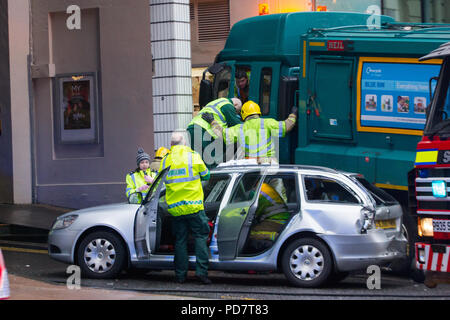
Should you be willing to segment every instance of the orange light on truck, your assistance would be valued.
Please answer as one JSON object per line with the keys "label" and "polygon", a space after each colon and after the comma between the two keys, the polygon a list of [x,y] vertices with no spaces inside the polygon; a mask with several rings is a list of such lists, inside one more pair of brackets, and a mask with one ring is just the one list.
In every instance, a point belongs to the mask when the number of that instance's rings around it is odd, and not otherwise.
{"label": "orange light on truck", "polygon": [[327,10],[327,6],[321,5],[323,6],[317,6],[317,12],[326,12]]}
{"label": "orange light on truck", "polygon": [[260,17],[262,15],[268,15],[269,13],[269,7],[268,3],[261,3],[263,4],[259,4],[259,13]]}

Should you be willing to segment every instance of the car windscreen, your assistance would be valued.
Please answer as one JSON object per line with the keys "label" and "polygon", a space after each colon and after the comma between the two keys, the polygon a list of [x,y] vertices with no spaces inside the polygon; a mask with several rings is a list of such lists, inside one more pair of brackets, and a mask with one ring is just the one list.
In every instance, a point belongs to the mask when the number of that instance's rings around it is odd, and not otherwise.
{"label": "car windscreen", "polygon": [[356,180],[368,190],[376,202],[377,205],[386,205],[397,204],[398,202],[389,194],[383,190],[375,186],[364,178],[360,176],[352,176],[352,178]]}

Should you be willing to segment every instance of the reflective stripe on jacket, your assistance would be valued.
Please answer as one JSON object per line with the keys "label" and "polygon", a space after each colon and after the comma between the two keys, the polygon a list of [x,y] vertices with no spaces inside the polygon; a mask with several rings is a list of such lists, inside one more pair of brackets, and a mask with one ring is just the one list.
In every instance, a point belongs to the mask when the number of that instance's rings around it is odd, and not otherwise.
{"label": "reflective stripe on jacket", "polygon": [[226,118],[221,109],[225,105],[229,104],[233,105],[230,99],[224,98],[219,98],[207,104],[193,119],[188,126],[195,124],[201,127],[207,131],[214,139],[218,138],[212,129],[210,124],[202,118],[202,114],[206,112],[213,114],[214,118],[221,127],[227,128],[227,123]]}
{"label": "reflective stripe on jacket", "polygon": [[243,124],[234,126],[230,128],[226,128],[224,132],[224,139],[227,144],[239,142],[240,147],[244,149],[246,157],[275,157],[275,150],[272,137],[284,137],[286,134],[286,125],[284,121],[277,121],[273,119],[254,118],[246,121]]}
{"label": "reflective stripe on jacket", "polygon": [[192,214],[204,209],[203,203],[204,199],[203,190],[200,178],[208,175],[209,171],[198,153],[192,151],[189,147],[180,145],[171,147],[171,152],[162,160],[160,170],[171,166],[166,178],[166,199],[169,213],[176,216]]}
{"label": "reflective stripe on jacket", "polygon": [[261,221],[266,219],[284,221],[288,220],[290,216],[285,202],[278,192],[270,185],[264,182],[260,192],[258,206],[256,213],[256,215]]}
{"label": "reflective stripe on jacket", "polygon": [[[127,185],[126,190],[126,194],[127,198],[129,198],[131,194],[138,192],[136,189],[148,183],[145,180],[145,175],[155,178],[157,174],[154,172],[152,172],[150,168],[145,171],[145,173],[141,170],[137,172],[132,172],[126,176],[126,181]],[[143,200],[144,199],[149,189],[146,190],[141,192],[142,196]]]}

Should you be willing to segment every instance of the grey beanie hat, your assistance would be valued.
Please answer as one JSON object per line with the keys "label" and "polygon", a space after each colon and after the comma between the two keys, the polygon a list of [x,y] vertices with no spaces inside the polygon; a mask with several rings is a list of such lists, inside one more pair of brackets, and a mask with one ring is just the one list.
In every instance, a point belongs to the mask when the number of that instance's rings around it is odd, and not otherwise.
{"label": "grey beanie hat", "polygon": [[146,160],[150,161],[151,159],[149,155],[150,154],[145,153],[143,149],[144,148],[139,148],[138,151],[136,158],[136,162],[138,166],[142,160]]}

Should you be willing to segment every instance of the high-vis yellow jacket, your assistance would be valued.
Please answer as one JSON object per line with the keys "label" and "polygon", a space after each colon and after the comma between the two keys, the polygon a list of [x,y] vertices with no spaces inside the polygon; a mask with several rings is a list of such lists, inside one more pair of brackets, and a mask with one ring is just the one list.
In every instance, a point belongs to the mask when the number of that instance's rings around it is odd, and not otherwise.
{"label": "high-vis yellow jacket", "polygon": [[[201,127],[207,131],[214,139],[217,139],[218,137],[212,129],[210,124],[203,119],[202,118],[202,114],[206,112],[213,114],[215,120],[221,127],[225,128],[229,125],[234,125],[240,122],[235,112],[234,106],[230,99],[226,98],[220,98],[210,102],[196,115],[188,126],[195,124]],[[224,112],[221,108],[227,109],[228,107],[228,112]]]}
{"label": "high-vis yellow jacket", "polygon": [[256,118],[245,121],[243,124],[234,126],[230,128],[226,128],[224,134],[224,139],[227,144],[239,142],[241,148],[243,148],[245,152],[245,156],[250,158],[265,157],[275,157],[275,151],[274,144],[271,137],[284,137],[286,134],[286,126],[285,121],[278,121],[271,119]]}
{"label": "high-vis yellow jacket", "polygon": [[139,170],[138,172],[134,171],[130,173],[126,176],[126,181],[127,185],[126,190],[126,194],[127,198],[129,198],[131,194],[139,192],[141,192],[142,196],[143,200],[147,194],[149,189],[141,191],[138,191],[137,189],[147,184],[146,180],[145,179],[145,175],[149,176],[154,179],[157,175],[154,171],[153,173],[150,168],[145,171]]}
{"label": "high-vis yellow jacket", "polygon": [[204,209],[203,202],[204,198],[201,180],[205,180],[209,179],[209,171],[198,153],[186,146],[177,145],[172,147],[170,152],[162,161],[160,171],[170,166],[170,169],[167,175],[166,182],[166,199],[169,213],[174,216],[178,216],[192,214]]}

